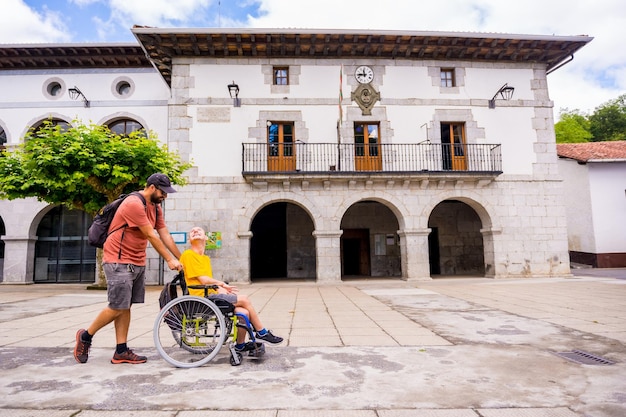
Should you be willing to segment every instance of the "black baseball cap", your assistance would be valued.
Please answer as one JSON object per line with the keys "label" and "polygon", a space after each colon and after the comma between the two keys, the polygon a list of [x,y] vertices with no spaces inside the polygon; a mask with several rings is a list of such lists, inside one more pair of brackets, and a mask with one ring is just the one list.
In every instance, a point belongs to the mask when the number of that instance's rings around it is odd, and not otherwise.
{"label": "black baseball cap", "polygon": [[164,192],[169,194],[176,193],[175,189],[171,187],[171,182],[167,175],[160,173],[155,173],[150,176],[147,180],[147,186],[153,185],[160,190]]}

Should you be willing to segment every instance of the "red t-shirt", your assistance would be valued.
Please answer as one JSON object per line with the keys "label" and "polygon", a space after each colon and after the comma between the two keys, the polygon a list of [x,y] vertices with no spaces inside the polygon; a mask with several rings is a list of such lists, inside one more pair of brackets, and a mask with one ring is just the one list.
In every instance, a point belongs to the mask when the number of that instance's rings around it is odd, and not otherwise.
{"label": "red t-shirt", "polygon": [[[125,199],[120,205],[111,223],[109,230],[115,230],[125,224],[129,227],[122,228],[112,233],[107,239],[103,247],[104,251],[103,262],[110,263],[114,263],[133,264],[139,266],[145,266],[146,262],[146,251],[148,240],[138,227],[140,226],[149,225],[157,230],[166,227],[162,213],[161,208],[152,203],[147,198],[145,207],[139,196],[133,195]],[[157,219],[155,207],[159,210],[158,219]],[[121,243],[121,257],[120,254],[120,241]]]}

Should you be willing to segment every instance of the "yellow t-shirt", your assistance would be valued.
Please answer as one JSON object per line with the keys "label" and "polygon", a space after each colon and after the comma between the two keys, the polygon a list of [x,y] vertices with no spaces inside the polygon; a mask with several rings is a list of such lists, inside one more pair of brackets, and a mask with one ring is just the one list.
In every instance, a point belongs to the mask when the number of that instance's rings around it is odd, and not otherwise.
{"label": "yellow t-shirt", "polygon": [[[200,276],[207,276],[212,278],[212,270],[210,257],[206,255],[201,255],[190,249],[187,249],[181,254],[180,261],[183,266],[185,280],[187,285],[203,285],[198,278]],[[204,297],[204,289],[193,289],[189,288],[188,290],[190,295],[199,296]],[[212,294],[217,293],[217,291],[209,289],[207,293]]]}

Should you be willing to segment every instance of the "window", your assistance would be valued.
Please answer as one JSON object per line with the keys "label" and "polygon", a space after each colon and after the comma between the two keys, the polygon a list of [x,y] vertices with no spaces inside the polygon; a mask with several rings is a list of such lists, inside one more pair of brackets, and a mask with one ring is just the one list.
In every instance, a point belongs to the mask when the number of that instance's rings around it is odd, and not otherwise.
{"label": "window", "polygon": [[51,118],[43,121],[33,127],[33,133],[36,133],[45,126],[47,125],[56,126],[60,126],[62,132],[65,132],[71,127],[69,123],[64,120],[56,118]]}
{"label": "window", "polygon": [[0,148],[4,147],[4,146],[7,142],[7,136],[5,131],[1,126],[0,128]]}
{"label": "window", "polygon": [[289,85],[289,71],[288,67],[274,67],[273,70],[273,81],[274,85]]}
{"label": "window", "polygon": [[455,79],[454,75],[455,75],[454,69],[448,68],[441,68],[440,73],[441,87],[452,87],[456,86]]}
{"label": "window", "polygon": [[88,229],[92,221],[91,216],[79,210],[71,210],[60,206],[52,209],[42,219],[37,229],[37,239],[35,245],[35,260],[34,283],[65,283],[94,282],[95,277],[96,249],[88,244],[87,239]]}
{"label": "window", "polygon": [[119,77],[113,81],[111,88],[113,95],[118,98],[123,99],[130,98],[128,97],[132,96],[135,90],[135,86],[133,80],[127,77]]}
{"label": "window", "polygon": [[42,90],[43,95],[48,99],[53,100],[58,100],[64,95],[65,91],[65,84],[62,79],[57,77],[52,78],[48,79],[44,82]]}
{"label": "window", "polygon": [[133,132],[137,131],[144,130],[144,127],[138,122],[134,120],[130,119],[118,119],[108,124],[108,128],[114,133],[122,136],[126,136]]}
{"label": "window", "polygon": [[62,87],[59,83],[55,82],[54,82],[48,85],[48,92],[50,95],[51,96],[55,97],[60,95],[62,92]]}
{"label": "window", "polygon": [[128,82],[124,81],[122,82],[121,82],[116,86],[116,90],[120,96],[125,96],[130,94],[131,88],[130,84]]}

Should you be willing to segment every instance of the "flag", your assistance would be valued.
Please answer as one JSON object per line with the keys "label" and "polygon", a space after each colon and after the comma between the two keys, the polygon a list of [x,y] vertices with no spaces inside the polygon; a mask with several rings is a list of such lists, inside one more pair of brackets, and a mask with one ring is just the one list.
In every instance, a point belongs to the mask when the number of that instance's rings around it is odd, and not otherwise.
{"label": "flag", "polygon": [[342,107],[343,95],[343,83],[342,79],[343,69],[343,63],[340,68],[339,87],[339,104],[338,102],[339,108],[339,121],[342,122],[343,118],[343,111]]}

